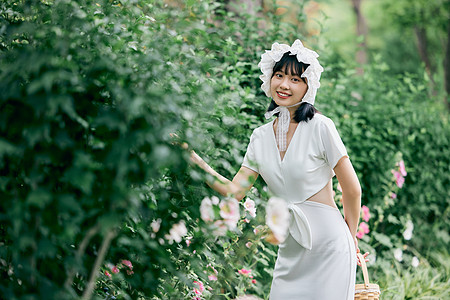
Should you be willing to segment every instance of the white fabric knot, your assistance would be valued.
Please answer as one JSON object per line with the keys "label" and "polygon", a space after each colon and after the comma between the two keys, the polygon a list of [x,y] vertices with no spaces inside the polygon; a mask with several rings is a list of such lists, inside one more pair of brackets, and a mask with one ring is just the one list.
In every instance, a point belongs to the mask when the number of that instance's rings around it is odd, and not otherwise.
{"label": "white fabric knot", "polygon": [[313,249],[312,248],[312,234],[310,225],[308,220],[306,216],[302,210],[297,203],[292,203],[288,204],[288,210],[292,213],[292,217],[289,228],[289,231],[293,238],[303,247],[309,250]]}

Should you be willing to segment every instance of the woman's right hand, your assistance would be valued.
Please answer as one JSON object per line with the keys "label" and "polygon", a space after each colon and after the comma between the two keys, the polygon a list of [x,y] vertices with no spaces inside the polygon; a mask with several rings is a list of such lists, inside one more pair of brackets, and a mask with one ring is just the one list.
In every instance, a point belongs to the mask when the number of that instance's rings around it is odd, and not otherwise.
{"label": "woman's right hand", "polygon": [[[353,237],[355,244],[356,248],[356,252],[359,253],[360,253],[360,250],[358,246],[358,241],[356,237]],[[365,262],[367,262],[370,260],[366,258],[369,254],[369,252],[367,252],[363,254],[363,256],[365,260]],[[361,266],[361,262],[359,261],[359,257],[357,257],[357,262],[358,266]]]}
{"label": "woman's right hand", "polygon": [[181,143],[178,141],[174,141],[176,140],[174,139],[179,139],[179,136],[175,133],[171,133],[169,134],[174,140],[172,143],[172,144],[181,146],[182,148],[187,150],[189,146],[186,142]]}

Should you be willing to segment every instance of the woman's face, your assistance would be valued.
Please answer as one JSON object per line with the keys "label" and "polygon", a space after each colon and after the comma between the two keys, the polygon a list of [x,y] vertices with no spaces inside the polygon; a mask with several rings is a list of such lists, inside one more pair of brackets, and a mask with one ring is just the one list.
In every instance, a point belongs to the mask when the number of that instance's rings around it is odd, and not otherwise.
{"label": "woman's face", "polygon": [[289,68],[282,68],[282,69],[274,73],[271,82],[271,93],[272,97],[276,104],[283,106],[288,106],[293,105],[301,101],[306,93],[308,88],[307,83],[305,83],[299,75],[294,75],[290,74],[287,70]]}

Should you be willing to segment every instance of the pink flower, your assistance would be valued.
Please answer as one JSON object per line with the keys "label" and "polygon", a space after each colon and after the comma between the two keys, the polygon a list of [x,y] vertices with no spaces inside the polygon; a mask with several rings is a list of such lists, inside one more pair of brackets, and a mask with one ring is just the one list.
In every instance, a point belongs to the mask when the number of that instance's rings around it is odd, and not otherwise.
{"label": "pink flower", "polygon": [[208,279],[211,281],[216,281],[219,279],[214,275],[208,275]]}
{"label": "pink flower", "polygon": [[243,220],[245,223],[250,223],[250,220],[246,218]]}
{"label": "pink flower", "polygon": [[111,269],[112,273],[115,274],[119,273],[119,268],[118,270],[117,266],[113,266]]}
{"label": "pink flower", "polygon": [[131,269],[133,268],[133,266],[131,262],[132,261],[126,260],[122,260],[121,263]]}
{"label": "pink flower", "polygon": [[358,232],[356,233],[356,237],[360,239],[366,234],[370,232],[369,230],[369,226],[364,222],[361,222],[359,225]]}
{"label": "pink flower", "polygon": [[251,272],[251,270],[249,270],[242,268],[244,269],[241,269],[237,272],[242,275],[249,276]]}
{"label": "pink flower", "polygon": [[391,170],[391,171],[394,176],[396,180],[396,183],[399,188],[402,188],[403,185],[405,180],[401,173],[397,171],[393,170]]}
{"label": "pink flower", "polygon": [[225,224],[227,225],[230,230],[235,229],[237,225],[237,223],[240,217],[239,208],[239,202],[234,198],[229,197],[221,201],[219,205],[220,209],[220,215],[224,220]]}
{"label": "pink flower", "polygon": [[371,216],[369,210],[369,208],[367,206],[363,205],[361,209],[362,213],[362,217],[364,220],[364,221],[368,222]]}
{"label": "pink flower", "polygon": [[397,198],[397,194],[392,192],[391,191],[390,196],[392,199],[396,199]]}
{"label": "pink flower", "polygon": [[207,268],[210,268],[213,272],[213,274],[208,275],[208,279],[212,281],[217,281],[218,279],[216,275],[218,275],[218,271],[210,264],[209,265],[208,263]]}
{"label": "pink flower", "polygon": [[253,279],[250,281],[254,284],[256,284],[256,280],[254,279]]}
{"label": "pink flower", "polygon": [[244,204],[245,209],[253,218],[256,217],[256,209],[255,202],[252,200],[247,198]]}
{"label": "pink flower", "polygon": [[368,227],[367,223],[363,222],[361,222],[359,226],[359,227],[364,233],[365,234],[366,234],[370,232],[369,229],[369,225]]}
{"label": "pink flower", "polygon": [[407,176],[407,173],[405,169],[404,161],[402,160],[396,164],[398,165],[396,166],[399,166],[399,170],[402,176]]}
{"label": "pink flower", "polygon": [[107,271],[105,271],[104,274],[110,278],[112,278],[111,274]]}
{"label": "pink flower", "polygon": [[202,295],[202,294],[204,290],[204,286],[202,282],[200,281],[194,281],[193,284],[198,286],[193,288],[194,292],[194,293],[198,295]]}
{"label": "pink flower", "polygon": [[131,270],[127,270],[127,275],[131,275],[135,273]]}

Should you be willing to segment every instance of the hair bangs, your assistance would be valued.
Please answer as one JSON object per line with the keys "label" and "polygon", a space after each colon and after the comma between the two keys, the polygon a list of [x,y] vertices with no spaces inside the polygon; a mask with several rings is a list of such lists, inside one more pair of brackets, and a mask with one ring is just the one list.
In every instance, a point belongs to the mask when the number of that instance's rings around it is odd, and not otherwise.
{"label": "hair bangs", "polygon": [[281,71],[288,75],[301,77],[301,76],[306,69],[309,65],[298,61],[296,55],[290,55],[290,52],[286,52],[283,56],[274,66],[273,70],[272,77],[276,72]]}

